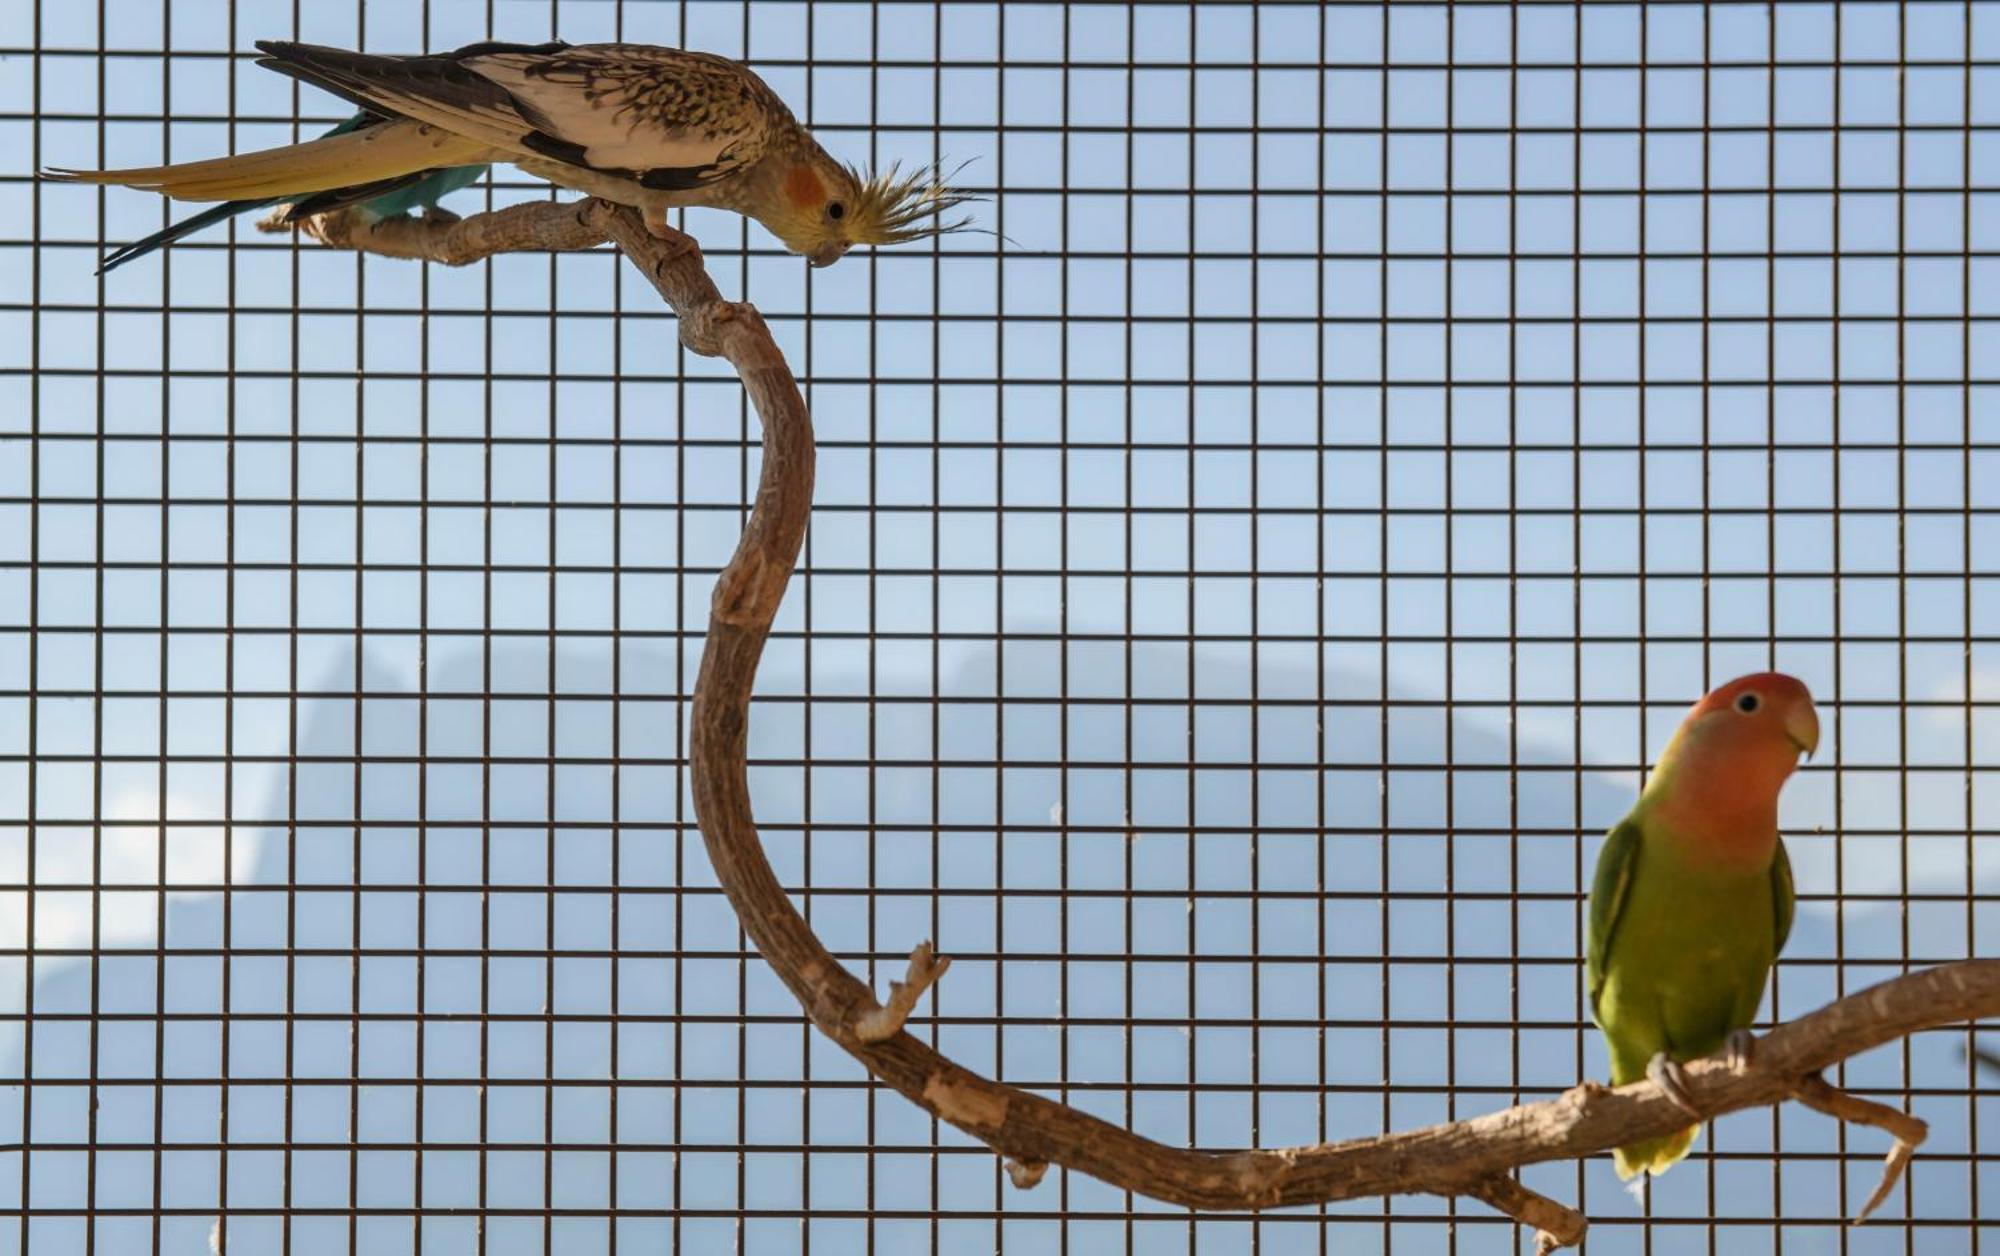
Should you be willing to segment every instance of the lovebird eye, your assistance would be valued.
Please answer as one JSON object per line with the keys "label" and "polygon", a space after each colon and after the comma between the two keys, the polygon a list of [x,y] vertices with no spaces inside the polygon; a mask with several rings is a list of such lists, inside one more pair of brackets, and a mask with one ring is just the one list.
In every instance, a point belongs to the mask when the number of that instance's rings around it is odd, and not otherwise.
{"label": "lovebird eye", "polygon": [[1761,704],[1759,697],[1755,692],[1746,692],[1739,696],[1735,703],[1736,708],[1741,712],[1747,714],[1756,712]]}

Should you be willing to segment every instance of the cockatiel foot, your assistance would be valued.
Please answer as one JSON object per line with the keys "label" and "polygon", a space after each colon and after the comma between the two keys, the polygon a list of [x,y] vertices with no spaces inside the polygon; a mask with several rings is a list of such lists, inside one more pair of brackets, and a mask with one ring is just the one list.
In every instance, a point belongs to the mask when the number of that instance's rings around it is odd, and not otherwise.
{"label": "cockatiel foot", "polygon": [[1748,1029],[1737,1029],[1728,1034],[1725,1046],[1725,1058],[1732,1071],[1742,1073],[1750,1071],[1754,1065],[1756,1035]]}
{"label": "cockatiel foot", "polygon": [[663,214],[658,220],[641,214],[642,221],[649,234],[675,247],[675,251],[672,256],[677,257],[690,252],[699,252],[699,245],[693,236],[674,227],[666,221]]}
{"label": "cockatiel foot", "polygon": [[1682,1066],[1663,1051],[1654,1055],[1646,1067],[1646,1075],[1668,1098],[1677,1107],[1697,1121],[1705,1120],[1706,1116],[1693,1102],[1688,1091],[1688,1080]]}

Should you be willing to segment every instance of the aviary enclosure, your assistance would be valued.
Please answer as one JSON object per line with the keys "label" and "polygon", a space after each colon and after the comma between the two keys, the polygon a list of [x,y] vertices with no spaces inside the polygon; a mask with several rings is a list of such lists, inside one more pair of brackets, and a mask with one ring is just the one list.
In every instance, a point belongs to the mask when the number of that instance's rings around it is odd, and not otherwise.
{"label": "aviary enclosure", "polygon": [[[0,18],[0,1253],[1182,1252],[1976,1252],[1992,1245],[2000,999],[2000,868],[1994,363],[2000,360],[2000,3],[1358,4],[19,2]],[[1746,1055],[1686,1060],[1612,1092],[1598,1000],[1617,830],[1692,702],[1733,677],[1780,671],[1812,691],[1784,720],[1790,917]],[[531,175],[618,166],[578,135],[603,100],[550,40],[688,48],[744,61],[836,161],[907,184],[776,181],[726,208],[622,209],[791,149],[721,146],[704,174],[621,167],[586,200]],[[451,179],[323,203],[273,196],[161,248],[113,253],[203,208],[56,174],[220,158],[312,139],[360,102],[355,155],[442,126]],[[1621,1185],[1609,1151],[1689,1124],[1701,1137],[1673,1170]],[[846,245],[898,208],[972,229]],[[451,84],[450,118],[368,94],[389,81]],[[295,44],[378,53],[462,52],[419,73]],[[679,61],[655,106],[693,93]]]}

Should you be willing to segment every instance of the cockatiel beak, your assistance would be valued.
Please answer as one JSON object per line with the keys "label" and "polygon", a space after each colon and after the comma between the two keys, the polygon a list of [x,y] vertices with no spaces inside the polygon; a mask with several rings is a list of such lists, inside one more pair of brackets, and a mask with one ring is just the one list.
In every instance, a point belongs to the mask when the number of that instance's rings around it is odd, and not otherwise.
{"label": "cockatiel beak", "polygon": [[1784,730],[1789,740],[1809,759],[1817,749],[1820,739],[1820,729],[1815,706],[1807,699],[1801,702],[1787,713],[1784,722]]}
{"label": "cockatiel beak", "polygon": [[842,240],[824,244],[813,250],[808,256],[809,264],[815,268],[824,268],[839,260],[850,248],[850,242]]}

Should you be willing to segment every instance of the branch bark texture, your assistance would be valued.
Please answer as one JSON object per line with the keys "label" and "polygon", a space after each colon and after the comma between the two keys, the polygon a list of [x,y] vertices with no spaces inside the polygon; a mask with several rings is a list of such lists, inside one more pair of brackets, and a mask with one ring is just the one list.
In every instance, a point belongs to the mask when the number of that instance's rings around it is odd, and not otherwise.
{"label": "branch bark texture", "polygon": [[[588,200],[520,206],[455,222],[408,218],[372,224],[333,214],[306,229],[327,244],[457,265],[514,249],[581,249],[607,240],[617,245],[679,315],[681,341],[694,353],[725,358],[736,367],[763,425],[762,473],[745,533],[716,587],[693,707],[690,753],[694,801],[707,849],[742,926],[821,1032],[859,1060],[878,1079],[1002,1155],[1017,1186],[1032,1187],[1054,1163],[1148,1197],[1197,1209],[1237,1211],[1401,1194],[1470,1195],[1537,1229],[1543,1250],[1580,1241],[1586,1224],[1581,1214],[1522,1187],[1510,1174],[1524,1165],[1593,1155],[1686,1126],[1687,1115],[1649,1081],[1611,1089],[1587,1084],[1554,1099],[1408,1132],[1272,1150],[1205,1151],[1163,1144],[958,1065],[903,1029],[904,1019],[947,963],[922,944],[886,1007],[822,945],[777,880],[756,832],[745,764],[748,713],[757,664],[801,547],[812,501],[815,445],[806,406],[789,367],[754,308],[722,299],[691,242],[659,239],[630,210]],[[1838,1118],[1883,1126],[1898,1140],[1883,1194],[1924,1130],[1912,1117],[1833,1089],[1818,1074],[1850,1056],[1921,1030],[2000,1014],[2000,960],[1972,960],[1919,971],[1878,985],[1775,1028],[1757,1043],[1752,1066],[1736,1068],[1716,1057],[1686,1066],[1689,1097],[1709,1117],[1797,1098]]]}

